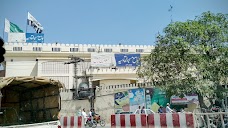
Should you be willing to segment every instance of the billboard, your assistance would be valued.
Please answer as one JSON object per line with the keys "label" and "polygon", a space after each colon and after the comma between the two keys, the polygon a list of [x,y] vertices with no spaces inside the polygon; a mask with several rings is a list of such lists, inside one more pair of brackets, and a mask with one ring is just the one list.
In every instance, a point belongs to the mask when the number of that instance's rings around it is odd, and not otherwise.
{"label": "billboard", "polygon": [[40,33],[26,33],[26,42],[29,43],[43,43],[44,41],[44,34]]}
{"label": "billboard", "polygon": [[140,54],[115,54],[116,67],[117,66],[136,66],[140,65]]}
{"label": "billboard", "polygon": [[198,104],[199,103],[198,96],[197,94],[188,94],[186,95],[182,98],[181,98],[178,96],[172,96],[171,99],[171,103],[174,104],[185,104],[194,103]]}
{"label": "billboard", "polygon": [[114,54],[112,53],[94,53],[92,54],[91,55],[91,66],[94,67],[108,67],[115,66],[115,61]]}
{"label": "billboard", "polygon": [[21,42],[19,43],[24,43],[26,41],[25,38],[25,33],[8,33],[8,42],[14,43]]}
{"label": "billboard", "polygon": [[115,113],[117,113],[125,111],[127,112],[130,111],[129,104],[129,100],[128,91],[123,91],[125,92],[119,92],[115,93],[114,98],[114,103]]}
{"label": "billboard", "polygon": [[138,88],[140,89],[132,89],[128,90],[129,96],[130,106],[130,110],[131,112],[135,112],[136,108],[137,110],[140,105],[141,109],[144,105],[145,107],[145,98],[144,89],[142,88]]}

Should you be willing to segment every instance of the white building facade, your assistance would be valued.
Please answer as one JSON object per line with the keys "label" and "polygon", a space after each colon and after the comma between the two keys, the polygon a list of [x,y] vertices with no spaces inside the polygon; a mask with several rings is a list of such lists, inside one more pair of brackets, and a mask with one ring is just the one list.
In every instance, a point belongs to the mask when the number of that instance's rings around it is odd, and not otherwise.
{"label": "white building facade", "polygon": [[[58,80],[65,84],[65,89],[72,89],[79,85],[80,81],[80,78],[76,84],[74,77],[76,72],[76,76],[84,76],[83,71],[86,71],[86,74],[90,76],[90,83],[99,86],[100,89],[106,89],[110,88],[109,85],[134,84],[140,82],[136,74],[137,68],[125,66],[126,67],[109,67],[95,68],[91,67],[91,55],[99,53],[130,54],[139,54],[142,56],[149,55],[153,46],[139,45],[105,45],[83,44],[78,44],[42,43],[7,43],[6,41],[5,46],[6,51],[5,58],[5,77],[20,76],[40,76],[44,77],[51,78]],[[77,63],[77,69],[75,69],[74,64],[64,64],[70,61],[70,56],[78,57],[86,61]]]}

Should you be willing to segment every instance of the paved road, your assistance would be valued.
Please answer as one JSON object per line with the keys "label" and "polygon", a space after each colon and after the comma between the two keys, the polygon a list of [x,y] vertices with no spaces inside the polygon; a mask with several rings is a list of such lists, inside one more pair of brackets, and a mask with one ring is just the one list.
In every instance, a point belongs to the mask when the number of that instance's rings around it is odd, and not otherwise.
{"label": "paved road", "polygon": [[[111,124],[107,124],[103,127],[102,127],[98,124],[96,128],[111,128]],[[86,126],[88,127],[85,128],[92,128],[90,127]]]}

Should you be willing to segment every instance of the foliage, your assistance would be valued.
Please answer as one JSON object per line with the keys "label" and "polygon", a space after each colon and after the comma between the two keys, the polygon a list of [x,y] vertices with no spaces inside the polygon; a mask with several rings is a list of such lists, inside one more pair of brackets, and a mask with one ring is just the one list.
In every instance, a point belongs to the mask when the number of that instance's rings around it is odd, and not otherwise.
{"label": "foliage", "polygon": [[213,97],[218,87],[228,83],[228,19],[228,15],[223,14],[219,13],[218,14],[214,14],[210,12],[204,12],[193,20],[188,20],[185,22],[174,22],[169,24],[164,30],[164,35],[159,35],[154,49],[151,51],[150,55],[144,57],[142,61],[142,66],[138,69],[137,73],[140,77],[145,79],[151,82],[156,86],[158,86],[166,92],[168,96],[175,95],[183,96],[184,94],[191,93],[196,93],[202,96]]}

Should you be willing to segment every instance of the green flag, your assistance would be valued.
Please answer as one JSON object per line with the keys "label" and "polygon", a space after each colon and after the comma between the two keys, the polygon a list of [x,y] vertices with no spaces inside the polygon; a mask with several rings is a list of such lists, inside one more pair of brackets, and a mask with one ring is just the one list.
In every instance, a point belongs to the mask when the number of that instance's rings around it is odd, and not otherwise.
{"label": "green flag", "polygon": [[15,33],[23,33],[23,31],[15,24],[11,22],[8,21],[10,20],[5,19],[5,32],[6,32],[10,33],[8,32]]}

